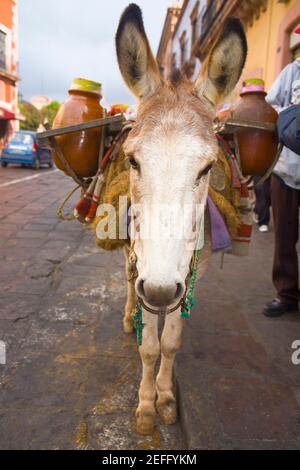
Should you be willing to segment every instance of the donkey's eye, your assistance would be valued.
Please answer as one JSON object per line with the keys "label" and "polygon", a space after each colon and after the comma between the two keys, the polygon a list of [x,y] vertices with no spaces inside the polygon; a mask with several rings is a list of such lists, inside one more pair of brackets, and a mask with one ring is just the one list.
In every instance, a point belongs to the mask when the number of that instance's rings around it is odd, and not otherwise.
{"label": "donkey's eye", "polygon": [[201,171],[198,175],[196,182],[198,185],[200,182],[202,177],[206,176],[212,168],[212,165],[208,165],[205,169]]}
{"label": "donkey's eye", "polygon": [[202,172],[201,176],[204,176],[208,174],[212,168],[212,165],[208,165]]}
{"label": "donkey's eye", "polygon": [[133,169],[137,170],[139,169],[139,165],[137,161],[134,157],[135,156],[130,155],[129,157],[128,155],[128,160],[130,165]]}

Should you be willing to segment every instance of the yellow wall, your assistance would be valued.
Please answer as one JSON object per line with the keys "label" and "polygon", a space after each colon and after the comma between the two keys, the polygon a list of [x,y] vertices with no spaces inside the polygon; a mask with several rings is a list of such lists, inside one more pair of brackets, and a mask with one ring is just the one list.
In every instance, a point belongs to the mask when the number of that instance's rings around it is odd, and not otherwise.
{"label": "yellow wall", "polygon": [[250,78],[254,71],[257,75],[261,75],[257,78],[263,78],[266,83],[266,89],[269,89],[275,77],[275,70],[276,56],[278,45],[278,37],[280,25],[289,10],[293,7],[297,0],[291,0],[287,3],[278,3],[278,0],[268,0],[268,6],[266,11],[261,13],[260,19],[254,21],[253,25],[247,28],[247,35],[249,52],[244,75],[244,78]]}

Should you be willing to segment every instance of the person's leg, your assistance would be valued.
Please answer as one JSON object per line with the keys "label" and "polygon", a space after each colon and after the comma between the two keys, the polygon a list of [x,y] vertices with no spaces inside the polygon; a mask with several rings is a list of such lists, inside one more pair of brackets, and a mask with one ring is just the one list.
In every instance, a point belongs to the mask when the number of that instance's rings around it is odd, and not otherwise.
{"label": "person's leg", "polygon": [[[268,225],[270,220],[270,207],[271,203],[270,192],[270,177],[265,182],[259,185],[254,188],[256,198],[256,202],[254,210],[258,217],[258,225],[260,226],[264,225]],[[260,178],[255,178],[254,182],[256,185]]]}
{"label": "person's leg", "polygon": [[275,241],[275,249],[273,269],[273,282],[277,292],[277,298],[283,304],[289,307],[288,309],[295,309],[299,301],[298,272],[298,260],[296,246],[298,239],[298,228],[299,224],[298,220],[299,202],[299,191],[289,187],[277,176],[273,174],[271,185],[271,195],[274,221]]}

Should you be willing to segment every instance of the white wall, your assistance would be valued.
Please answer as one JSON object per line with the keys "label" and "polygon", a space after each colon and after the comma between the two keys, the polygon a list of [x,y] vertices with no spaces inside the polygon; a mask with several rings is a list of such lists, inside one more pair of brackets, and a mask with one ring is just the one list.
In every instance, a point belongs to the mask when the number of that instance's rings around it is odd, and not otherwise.
{"label": "white wall", "polygon": [[[194,8],[196,4],[196,0],[189,0],[189,1],[183,16],[180,21],[178,28],[174,36],[172,46],[172,53],[176,53],[176,66],[180,69],[180,61],[181,53],[180,42],[180,38],[185,30],[186,31],[187,41],[188,58],[190,58],[191,50],[192,29],[190,17]],[[201,67],[201,64],[198,58],[196,58],[196,65],[194,73],[191,79],[195,79],[198,75]],[[202,15],[206,5],[206,0],[200,0],[198,15],[200,16]],[[198,26],[197,37],[200,37],[201,17],[198,22]]]}

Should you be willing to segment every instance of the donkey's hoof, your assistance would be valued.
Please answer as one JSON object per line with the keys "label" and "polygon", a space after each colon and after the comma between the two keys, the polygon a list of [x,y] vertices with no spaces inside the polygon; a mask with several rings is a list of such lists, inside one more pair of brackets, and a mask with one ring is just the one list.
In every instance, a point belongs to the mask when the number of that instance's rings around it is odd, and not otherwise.
{"label": "donkey's hoof", "polygon": [[130,334],[134,332],[134,328],[133,321],[131,320],[123,320],[123,329],[126,334]]}
{"label": "donkey's hoof", "polygon": [[152,435],[154,430],[155,426],[156,417],[155,416],[151,414],[147,414],[139,412],[137,412],[136,415],[136,430],[138,434],[146,436],[147,435]]}
{"label": "donkey's hoof", "polygon": [[158,414],[163,424],[170,425],[175,424],[177,420],[177,405],[175,400],[173,399],[168,399],[167,401],[161,402],[157,401],[156,406]]}

